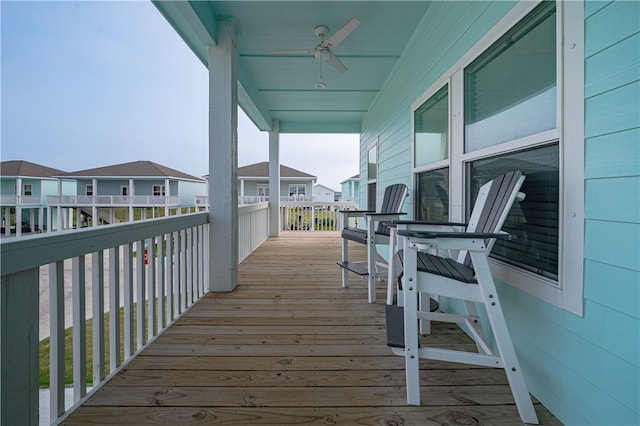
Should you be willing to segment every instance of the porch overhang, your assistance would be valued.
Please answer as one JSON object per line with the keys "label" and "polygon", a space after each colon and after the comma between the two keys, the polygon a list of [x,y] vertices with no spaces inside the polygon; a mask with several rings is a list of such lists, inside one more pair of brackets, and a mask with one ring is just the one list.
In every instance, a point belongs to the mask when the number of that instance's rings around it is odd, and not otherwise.
{"label": "porch overhang", "polygon": [[[237,98],[240,106],[260,131],[271,131],[273,121],[279,121],[279,133],[360,133],[362,120],[372,103],[392,72],[397,61],[432,2],[400,1],[297,1],[293,2],[265,1],[151,1],[204,65],[208,67],[208,46],[217,44],[217,21],[234,20],[237,30],[238,70]],[[320,42],[314,33],[315,26],[326,25],[330,35],[355,16],[362,23],[333,51],[349,69],[342,74],[325,62],[317,61],[313,55],[286,55],[269,53],[278,50],[312,49]],[[325,83],[325,88],[315,88],[318,82]]]}

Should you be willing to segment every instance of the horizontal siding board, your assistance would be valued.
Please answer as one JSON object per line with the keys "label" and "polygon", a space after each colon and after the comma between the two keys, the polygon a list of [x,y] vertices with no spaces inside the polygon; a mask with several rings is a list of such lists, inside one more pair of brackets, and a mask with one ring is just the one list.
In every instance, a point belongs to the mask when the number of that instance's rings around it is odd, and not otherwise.
{"label": "horizontal siding board", "polygon": [[640,125],[640,104],[638,101],[640,98],[640,82],[635,82],[586,100],[585,105],[585,137],[587,138],[638,128]]}
{"label": "horizontal siding board", "polygon": [[585,179],[625,176],[640,176],[640,128],[635,128],[630,130],[588,139],[586,142],[585,153]]}
{"label": "horizontal siding board", "polygon": [[640,53],[633,55],[628,52],[640,52],[640,32],[585,60],[585,97],[589,98],[639,80],[640,78]]}
{"label": "horizontal siding board", "polygon": [[640,27],[640,2],[636,1],[617,1],[609,4],[588,18],[585,23],[585,57],[587,58],[637,33]]}
{"label": "horizontal siding board", "polygon": [[634,271],[640,271],[640,224],[635,224],[616,222],[609,222],[594,220],[587,220],[585,228],[585,258],[623,268],[630,269]]}
{"label": "horizontal siding board", "polygon": [[[565,420],[564,424],[578,424],[583,425],[587,424],[600,425],[637,425],[638,414],[637,409],[635,410],[622,403],[618,396],[610,394],[603,389],[593,384],[591,377],[582,375],[570,368],[565,368],[562,373],[567,395],[571,395],[573,402],[583,417],[583,420],[574,422],[570,420]],[[607,381],[613,378],[606,378]],[[603,364],[601,359],[599,364]],[[584,391],[588,388],[588,392]]]}
{"label": "horizontal siding board", "polygon": [[585,274],[584,295],[585,299],[593,301],[626,314],[638,316],[640,309],[640,271],[635,271],[589,260],[585,261]]}
{"label": "horizontal siding board", "polygon": [[585,19],[587,19],[598,12],[611,3],[611,1],[590,0],[584,3],[584,9]]}
{"label": "horizontal siding board", "polygon": [[608,325],[615,325],[609,327],[603,338],[603,346],[610,352],[615,354],[622,359],[634,365],[637,372],[640,365],[640,325],[637,314],[635,317],[613,310],[607,309],[604,314],[604,323]]}
{"label": "horizontal siding board", "polygon": [[585,218],[590,219],[606,220],[636,223],[640,223],[640,176],[629,177],[598,179],[591,179],[586,181],[586,201]]}

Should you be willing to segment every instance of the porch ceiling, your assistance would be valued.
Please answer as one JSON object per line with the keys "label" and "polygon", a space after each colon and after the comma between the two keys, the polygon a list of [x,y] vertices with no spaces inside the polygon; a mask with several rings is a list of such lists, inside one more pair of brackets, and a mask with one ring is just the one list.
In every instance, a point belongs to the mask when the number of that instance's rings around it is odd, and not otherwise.
{"label": "porch ceiling", "polygon": [[[238,103],[260,130],[269,130],[273,120],[279,120],[281,133],[359,133],[362,118],[381,89],[429,6],[429,1],[221,1],[198,2],[153,1],[157,8],[197,56],[206,66],[208,61],[207,45],[216,42],[216,20],[232,19],[236,22],[238,58]],[[354,17],[362,22],[334,51],[349,70],[342,74],[326,63],[322,63],[322,80],[320,76],[321,63],[311,55],[271,55],[268,51],[313,49],[319,42],[313,31],[317,25],[326,25],[329,29],[329,36]],[[321,81],[327,85],[325,89],[316,89],[315,84]]]}

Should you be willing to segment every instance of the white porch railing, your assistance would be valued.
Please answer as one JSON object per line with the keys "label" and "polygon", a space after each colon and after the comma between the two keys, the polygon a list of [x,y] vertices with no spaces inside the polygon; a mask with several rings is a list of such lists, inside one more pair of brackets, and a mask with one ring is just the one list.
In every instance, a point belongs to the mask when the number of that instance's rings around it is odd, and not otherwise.
{"label": "white porch railing", "polygon": [[261,203],[242,206],[239,206],[238,210],[239,222],[238,226],[239,230],[239,263],[243,260],[254,250],[268,238],[269,232],[269,214],[268,203]]}
{"label": "white porch railing", "polygon": [[311,202],[283,201],[280,205],[280,214],[281,230],[304,231],[335,231],[343,229],[342,216],[338,211],[345,210],[354,210],[358,208],[357,203],[345,202]]}
{"label": "white porch railing", "polygon": [[[32,236],[2,242],[0,302],[0,405],[0,424],[39,425],[39,326],[47,327],[50,340],[49,415],[52,425],[62,421],[67,413],[82,403],[152,341],[208,290],[208,212],[177,216]],[[268,204],[239,208],[239,255],[242,260],[268,237]],[[65,402],[65,327],[72,327],[73,345],[73,403]],[[87,336],[86,321],[93,317],[91,366],[93,370],[93,389],[87,393]],[[40,306],[40,279],[45,279],[44,288],[48,288],[48,303]],[[109,336],[105,336],[105,312],[118,313],[122,307],[124,314],[122,324],[119,315],[109,315]]]}
{"label": "white porch railing", "polygon": [[47,205],[53,207],[62,206],[66,207],[85,206],[102,206],[106,207],[113,206],[128,206],[132,205],[137,207],[152,206],[178,206],[180,203],[180,196],[142,196],[138,195],[130,196],[120,196],[98,195],[91,196],[85,195],[65,196],[55,195],[51,195],[47,197]]}
{"label": "white porch railing", "polygon": [[38,206],[42,204],[42,197],[38,195],[0,195],[0,206]]}

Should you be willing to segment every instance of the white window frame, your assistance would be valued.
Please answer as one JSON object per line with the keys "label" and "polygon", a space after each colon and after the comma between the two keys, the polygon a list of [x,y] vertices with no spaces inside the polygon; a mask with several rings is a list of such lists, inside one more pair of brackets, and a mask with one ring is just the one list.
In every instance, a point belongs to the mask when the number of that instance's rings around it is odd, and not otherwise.
{"label": "white window frame", "polygon": [[257,196],[262,197],[268,197],[269,195],[269,184],[257,184]]}
{"label": "white window frame", "polygon": [[[161,197],[166,195],[165,186],[166,185],[155,184],[153,185],[152,186],[152,195],[155,197]],[[160,194],[156,195],[156,193],[157,192]]]}
{"label": "white window frame", "polygon": [[[306,184],[305,184],[299,183],[301,184],[289,184],[288,187],[288,192],[289,196],[294,195],[302,195],[306,196]],[[299,188],[303,188],[305,192],[299,192]],[[296,192],[291,192],[292,188],[295,188]]]}
{"label": "white window frame", "polygon": [[23,195],[28,196],[34,195],[33,194],[33,184],[23,184]]}
{"label": "white window frame", "polygon": [[[540,2],[521,1],[517,4],[415,102],[411,105],[412,130],[411,143],[412,185],[415,185],[417,173],[449,166],[450,220],[458,222],[465,220],[465,165],[471,161],[543,145],[544,141],[559,140],[560,172],[560,207],[558,253],[558,281],[549,279],[494,259],[490,260],[493,276],[512,286],[579,316],[583,316],[584,201],[584,2],[556,1],[557,83],[557,128],[552,130],[467,153],[464,152],[464,69],[537,6]],[[415,167],[414,112],[427,100],[447,83],[449,88],[449,159],[430,164],[419,168]]]}
{"label": "white window frame", "polygon": [[94,194],[93,188],[93,184],[86,184],[85,187],[85,195],[88,196],[93,196]]}

